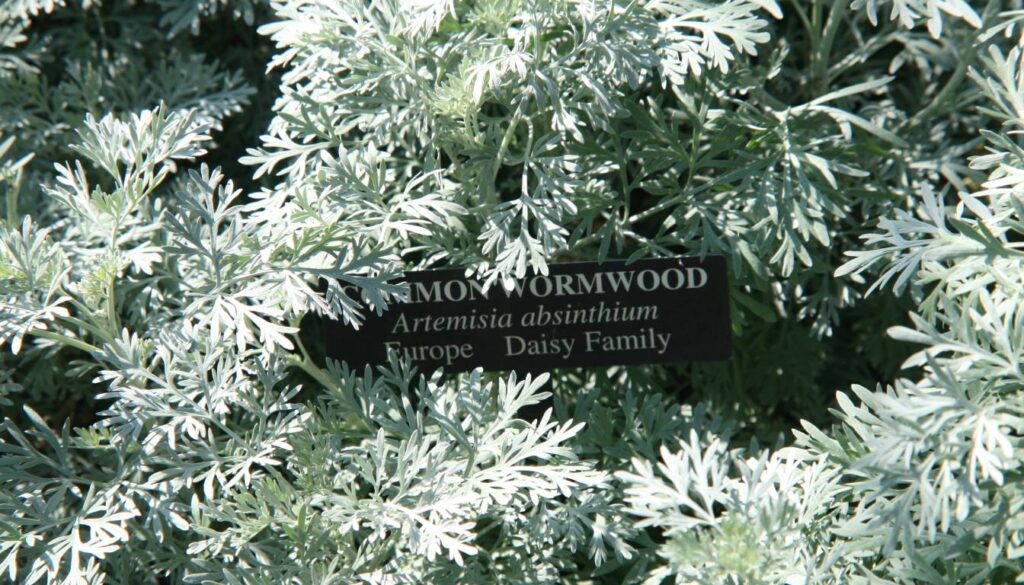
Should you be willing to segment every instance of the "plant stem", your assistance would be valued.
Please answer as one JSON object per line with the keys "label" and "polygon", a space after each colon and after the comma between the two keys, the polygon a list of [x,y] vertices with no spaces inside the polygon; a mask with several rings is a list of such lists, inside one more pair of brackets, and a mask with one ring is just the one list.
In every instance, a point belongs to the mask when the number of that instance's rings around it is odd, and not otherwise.
{"label": "plant stem", "polygon": [[967,47],[963,52],[956,68],[941,90],[935,96],[927,106],[918,112],[908,120],[908,125],[915,126],[937,113],[953,96],[959,88],[966,76],[967,71],[975,56],[978,48],[976,44],[977,34],[973,34],[968,38]]}
{"label": "plant stem", "polygon": [[524,115],[526,106],[529,100],[525,96],[517,108],[500,144],[498,153],[496,157],[492,174],[492,181],[496,179],[508,150],[515,132]]}
{"label": "plant stem", "polygon": [[47,330],[39,329],[31,329],[29,334],[42,338],[49,339],[91,353],[100,353],[102,350],[88,343],[78,339],[72,338],[62,334]]}
{"label": "plant stem", "polygon": [[17,227],[18,223],[18,215],[17,211],[18,205],[18,197],[21,184],[22,174],[18,170],[7,188],[6,197],[6,218],[9,228],[13,229]]}
{"label": "plant stem", "polygon": [[106,305],[107,319],[112,333],[115,337],[121,328],[116,306],[116,297],[114,284],[115,280],[112,276],[107,287],[107,294]]}
{"label": "plant stem", "polygon": [[828,74],[831,53],[838,30],[844,16],[848,10],[850,0],[837,0],[830,10],[823,32],[820,37],[820,43],[812,57],[813,63],[813,78],[821,83],[820,93],[824,95],[828,90],[830,81]]}
{"label": "plant stem", "polygon": [[324,386],[333,390],[340,390],[335,383],[328,377],[324,371],[307,358],[301,359],[291,355],[288,359],[288,363],[299,368],[308,374]]}
{"label": "plant stem", "polygon": [[817,32],[813,27],[802,5],[803,0],[792,0],[792,3],[797,14],[804,26],[810,36],[812,47],[812,57],[818,41],[817,36]]}
{"label": "plant stem", "polygon": [[[329,377],[325,371],[314,363],[300,336],[297,333],[294,337],[297,347],[302,356],[302,360],[292,354],[288,359],[288,363],[301,369],[326,388],[344,396],[344,391]],[[361,426],[372,431],[372,427],[367,420],[363,417],[362,412],[354,403],[352,407],[356,415],[354,418]],[[299,319],[289,319],[289,325],[298,328],[300,322]]]}

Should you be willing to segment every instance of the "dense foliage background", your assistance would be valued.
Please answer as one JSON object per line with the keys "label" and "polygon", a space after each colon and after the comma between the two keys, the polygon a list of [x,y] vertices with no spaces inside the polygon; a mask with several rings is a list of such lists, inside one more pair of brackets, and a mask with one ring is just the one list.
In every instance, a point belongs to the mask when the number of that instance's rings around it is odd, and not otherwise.
{"label": "dense foliage background", "polygon": [[[0,405],[0,576],[13,583],[110,584],[558,583],[1024,583],[1024,60],[1019,0],[210,0],[4,0],[0,5]],[[497,287],[562,260],[705,254],[726,255],[730,268],[734,357],[721,363],[556,371],[542,376],[421,373],[401,362],[364,373],[324,358],[316,336],[298,326],[310,314],[357,324],[405,294],[396,277],[409,268],[460,266]]]}

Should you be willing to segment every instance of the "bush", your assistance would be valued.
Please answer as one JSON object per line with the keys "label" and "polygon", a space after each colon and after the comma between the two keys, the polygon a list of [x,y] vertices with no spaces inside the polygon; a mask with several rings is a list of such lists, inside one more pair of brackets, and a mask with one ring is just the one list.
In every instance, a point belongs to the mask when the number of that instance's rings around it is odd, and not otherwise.
{"label": "bush", "polygon": [[[0,7],[0,384],[0,573],[12,583],[648,583],[1024,583],[1024,61],[1019,0],[790,0],[643,0],[637,3],[578,0],[9,0]],[[363,372],[326,358],[307,317],[333,318],[351,327],[403,298],[402,271],[456,265],[494,287],[546,270],[551,262],[682,255],[722,254],[729,263],[733,356],[728,362],[557,370],[543,375],[423,372],[400,360]]]}

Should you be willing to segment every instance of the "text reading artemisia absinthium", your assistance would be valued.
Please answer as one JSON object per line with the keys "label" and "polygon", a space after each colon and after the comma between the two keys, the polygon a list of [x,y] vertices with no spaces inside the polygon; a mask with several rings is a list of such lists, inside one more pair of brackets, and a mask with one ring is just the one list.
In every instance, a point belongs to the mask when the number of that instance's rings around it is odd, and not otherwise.
{"label": "text reading artemisia absinthium", "polygon": [[[506,357],[529,356],[557,356],[567,361],[577,352],[610,352],[639,351],[663,354],[671,343],[672,333],[658,331],[659,307],[655,304],[634,304],[610,299],[609,295],[629,300],[631,294],[701,288],[708,283],[708,274],[703,268],[678,266],[658,269],[618,270],[580,274],[539,275],[517,281],[510,290],[499,285],[487,288],[473,279],[411,283],[407,302],[395,307],[398,313],[389,332],[392,337],[407,334],[443,334],[437,343],[406,345],[399,341],[385,341],[386,348],[414,361],[431,360],[452,364],[456,360],[472,359],[477,349],[472,342],[459,341],[458,332],[492,330]],[[558,299],[557,305],[539,302],[527,311],[515,312],[492,307],[482,310],[474,308],[462,314],[408,316],[401,308],[406,304],[429,303],[468,303],[495,299],[495,295],[509,299]],[[545,332],[561,326],[574,333],[584,326],[580,334],[557,336]],[[587,301],[589,295],[605,295],[603,300]],[[627,323],[635,324],[627,333],[620,332]],[[609,328],[621,330],[616,333],[607,332]],[[572,298],[574,302],[564,303],[566,297]],[[611,328],[607,324],[621,324]]]}

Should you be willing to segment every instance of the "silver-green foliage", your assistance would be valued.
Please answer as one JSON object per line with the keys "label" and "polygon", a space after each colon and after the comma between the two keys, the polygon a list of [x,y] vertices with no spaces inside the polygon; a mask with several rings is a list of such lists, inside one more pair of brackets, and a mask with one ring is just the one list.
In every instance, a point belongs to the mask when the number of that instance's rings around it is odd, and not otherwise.
{"label": "silver-green foliage", "polygon": [[[0,578],[17,583],[724,583],[1006,583],[1024,581],[1024,219],[1024,63],[1017,2],[776,0],[413,0],[158,1],[152,2],[8,2],[0,10],[0,342],[8,351],[0,363]],[[539,375],[422,373],[397,360],[373,371],[323,359],[298,326],[310,314],[357,327],[406,293],[397,279],[403,269],[456,265],[497,287],[561,260],[721,253],[729,259],[736,357],[727,365],[565,370]],[[198,50],[216,18],[257,20],[277,52],[266,66],[281,86],[260,143],[232,153],[224,128],[254,99],[253,82]],[[885,331],[914,349],[894,380],[865,380],[862,370],[828,372],[844,361],[884,370],[872,354]],[[250,178],[206,163],[221,151],[251,168]],[[915,309],[903,322],[876,308],[901,302]],[[836,378],[851,388],[822,408]],[[805,420],[786,434],[788,407]],[[848,323],[865,306],[866,332]],[[554,406],[525,417],[549,397]]]}

